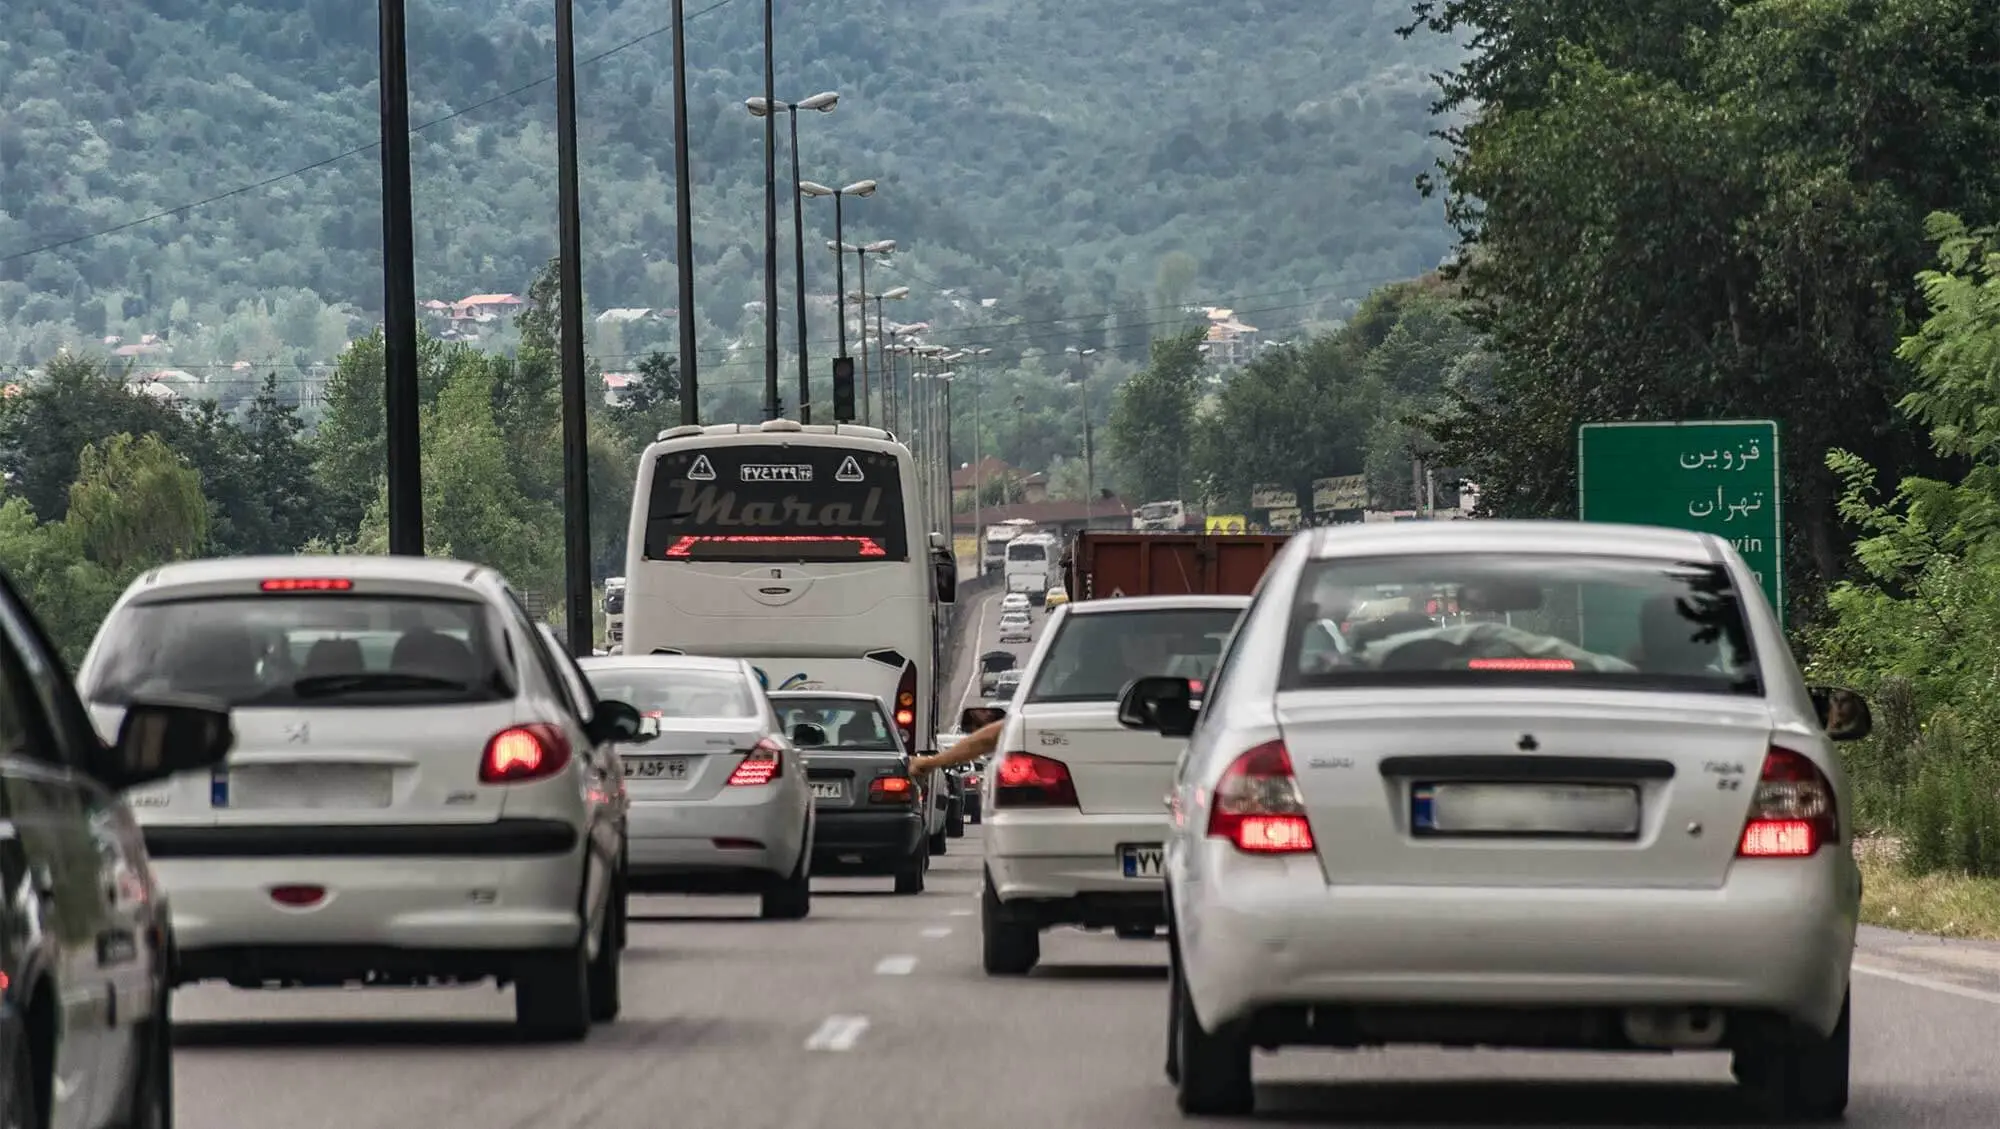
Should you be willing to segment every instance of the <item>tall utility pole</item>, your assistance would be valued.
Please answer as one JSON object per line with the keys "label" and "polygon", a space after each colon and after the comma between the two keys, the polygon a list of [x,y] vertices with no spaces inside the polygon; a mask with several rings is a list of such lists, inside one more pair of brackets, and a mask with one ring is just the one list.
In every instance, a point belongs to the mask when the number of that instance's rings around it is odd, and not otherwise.
{"label": "tall utility pole", "polygon": [[556,26],[559,181],[559,349],[561,382],[566,594],[565,619],[571,654],[588,657],[595,647],[589,521],[588,451],[580,229],[580,200],[573,14],[574,0],[557,0]]}
{"label": "tall utility pole", "polygon": [[808,332],[808,296],[803,226],[803,193],[797,186],[801,178],[798,132],[798,105],[789,108],[792,173],[791,195],[793,200],[794,228],[795,271],[798,366],[798,419],[801,424],[811,424],[811,389]]}
{"label": "tall utility pole", "polygon": [[[779,414],[779,350],[777,261],[776,116],[767,112],[764,116],[765,257],[765,296],[766,362],[765,417],[774,420]],[[764,98],[767,106],[775,106],[774,31],[774,0],[764,0]]]}
{"label": "tall utility pole", "polygon": [[378,0],[379,46],[378,54],[384,257],[385,337],[384,341],[386,458],[389,549],[392,554],[421,556],[424,552],[419,388],[406,47],[405,0]]}
{"label": "tall utility pole", "polygon": [[672,58],[674,81],[673,114],[673,139],[676,185],[676,256],[678,291],[679,372],[681,387],[681,421],[683,425],[699,424],[699,404],[696,368],[696,331],[688,113],[687,74],[685,47],[685,0],[671,0]]}

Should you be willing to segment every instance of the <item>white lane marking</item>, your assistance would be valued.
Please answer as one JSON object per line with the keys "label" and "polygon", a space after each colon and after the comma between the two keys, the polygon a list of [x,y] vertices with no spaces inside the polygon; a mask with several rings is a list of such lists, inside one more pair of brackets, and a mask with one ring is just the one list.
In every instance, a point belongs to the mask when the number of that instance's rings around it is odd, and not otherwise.
{"label": "white lane marking", "polygon": [[931,927],[923,930],[922,935],[927,938],[936,939],[945,937],[950,935],[954,931],[949,927]]}
{"label": "white lane marking", "polygon": [[1933,978],[1857,963],[1852,966],[1854,972],[1989,1004],[2000,1005],[2000,993],[1965,986]]}
{"label": "white lane marking", "polygon": [[971,916],[975,912],[971,909],[964,909],[962,908],[949,911],[949,916],[956,917],[966,917]]}
{"label": "white lane marking", "polygon": [[897,955],[883,958],[874,969],[877,975],[908,975],[912,973],[917,963],[917,957],[910,955]]}
{"label": "white lane marking", "polygon": [[979,668],[979,657],[983,652],[983,633],[986,620],[986,612],[992,603],[993,595],[989,593],[988,598],[980,602],[974,614],[977,620],[971,656],[970,670],[961,695],[960,712],[967,708],[973,690],[978,686],[982,672]]}
{"label": "white lane marking", "polygon": [[807,1038],[804,1045],[807,1050],[840,1052],[851,1050],[870,1024],[868,1017],[857,1015],[833,1015],[828,1017],[812,1035]]}

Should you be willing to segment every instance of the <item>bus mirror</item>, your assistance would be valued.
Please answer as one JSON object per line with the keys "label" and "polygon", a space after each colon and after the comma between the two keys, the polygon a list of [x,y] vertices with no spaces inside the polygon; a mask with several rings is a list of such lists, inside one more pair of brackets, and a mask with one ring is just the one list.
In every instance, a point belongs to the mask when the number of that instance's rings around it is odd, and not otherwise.
{"label": "bus mirror", "polygon": [[939,602],[949,604],[955,603],[957,580],[957,566],[955,560],[948,558],[934,562],[936,577],[937,597]]}

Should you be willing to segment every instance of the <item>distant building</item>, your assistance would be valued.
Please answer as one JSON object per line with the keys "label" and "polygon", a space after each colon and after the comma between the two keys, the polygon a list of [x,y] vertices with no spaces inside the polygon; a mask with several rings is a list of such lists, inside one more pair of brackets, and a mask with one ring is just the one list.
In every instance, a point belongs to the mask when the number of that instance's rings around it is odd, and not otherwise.
{"label": "distant building", "polygon": [[1211,363],[1220,367],[1235,367],[1249,362],[1256,355],[1259,339],[1259,330],[1237,319],[1233,310],[1228,308],[1208,307],[1203,310],[1208,324],[1200,347]]}

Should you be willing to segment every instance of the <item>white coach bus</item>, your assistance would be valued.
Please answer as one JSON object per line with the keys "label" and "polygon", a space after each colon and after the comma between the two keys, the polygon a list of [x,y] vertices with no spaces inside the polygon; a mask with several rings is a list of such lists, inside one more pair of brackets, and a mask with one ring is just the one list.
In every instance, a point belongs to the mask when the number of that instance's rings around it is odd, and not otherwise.
{"label": "white coach bus", "polygon": [[956,568],[943,537],[929,532],[910,451],[881,428],[775,420],[759,425],[688,425],[663,431],[640,459],[628,536],[623,653],[681,653],[745,658],[770,690],[829,689],[873,693],[887,703],[908,749],[926,752],[939,728],[937,676],[943,655],[940,605],[955,600]]}

